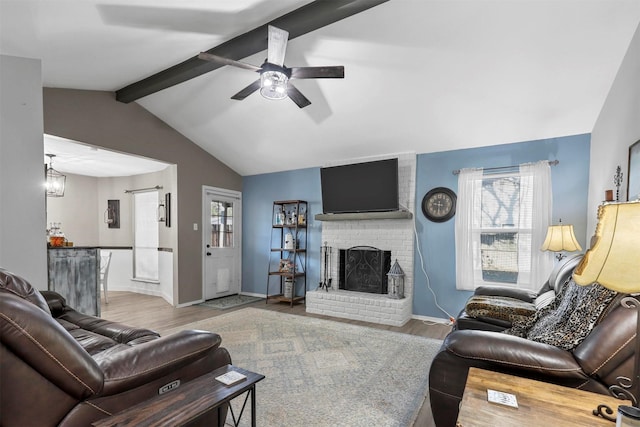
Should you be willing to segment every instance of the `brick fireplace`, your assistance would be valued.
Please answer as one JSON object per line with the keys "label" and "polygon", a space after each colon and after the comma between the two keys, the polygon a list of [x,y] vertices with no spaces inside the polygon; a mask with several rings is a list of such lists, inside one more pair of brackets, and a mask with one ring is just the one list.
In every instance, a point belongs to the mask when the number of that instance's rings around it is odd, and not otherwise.
{"label": "brick fireplace", "polygon": [[[332,287],[327,291],[321,289],[308,291],[306,298],[306,312],[396,326],[402,326],[411,318],[413,293],[413,259],[414,251],[413,218],[409,219],[353,219],[322,222],[322,242],[331,248],[331,271],[329,276],[332,280]],[[346,250],[355,247],[371,247],[390,252],[391,265],[397,259],[405,274],[405,299],[389,299],[386,294],[354,291],[339,289],[339,265],[340,249]],[[399,203],[410,212],[414,212],[415,186],[415,172],[416,158],[415,154],[398,154]]]}

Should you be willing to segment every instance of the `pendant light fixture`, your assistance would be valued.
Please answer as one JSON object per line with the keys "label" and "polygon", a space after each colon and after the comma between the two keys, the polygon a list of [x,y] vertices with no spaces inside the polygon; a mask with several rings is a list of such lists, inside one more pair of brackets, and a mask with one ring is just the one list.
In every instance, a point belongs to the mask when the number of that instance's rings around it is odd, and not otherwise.
{"label": "pendant light fixture", "polygon": [[54,154],[46,154],[47,157],[49,157],[49,164],[46,170],[46,181],[45,185],[47,197],[63,197],[65,189],[66,176],[55,170],[52,165],[53,161]]}

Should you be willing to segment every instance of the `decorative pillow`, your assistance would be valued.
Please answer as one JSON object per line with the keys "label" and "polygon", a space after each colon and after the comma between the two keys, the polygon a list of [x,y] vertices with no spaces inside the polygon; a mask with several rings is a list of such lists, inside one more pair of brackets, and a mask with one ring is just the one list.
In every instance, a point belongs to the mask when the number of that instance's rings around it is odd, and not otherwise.
{"label": "decorative pillow", "polygon": [[538,311],[532,318],[515,320],[513,327],[503,332],[554,346],[567,350],[572,350],[583,341],[597,323],[602,313],[616,296],[616,292],[607,289],[596,283],[588,286],[579,286],[571,279],[558,295],[554,302]]}
{"label": "decorative pillow", "polygon": [[465,308],[467,315],[474,317],[487,317],[509,321],[513,323],[517,319],[532,317],[536,312],[534,304],[526,302],[513,298],[498,296],[489,296],[477,295],[471,297],[468,301]]}
{"label": "decorative pillow", "polygon": [[538,296],[534,302],[534,305],[537,311],[547,306],[553,302],[555,298],[556,294],[554,290],[550,290]]}

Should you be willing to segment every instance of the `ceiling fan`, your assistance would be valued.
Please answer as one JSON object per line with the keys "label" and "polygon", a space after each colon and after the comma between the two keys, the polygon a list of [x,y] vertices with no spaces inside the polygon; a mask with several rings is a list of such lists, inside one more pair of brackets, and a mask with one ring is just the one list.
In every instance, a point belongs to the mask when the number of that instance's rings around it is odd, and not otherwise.
{"label": "ceiling fan", "polygon": [[268,99],[282,99],[288,97],[300,108],[304,108],[312,103],[289,81],[295,79],[326,78],[344,78],[344,66],[295,67],[289,68],[284,65],[284,60],[289,33],[284,30],[268,25],[268,36],[267,59],[261,66],[257,66],[212,54],[203,52],[198,55],[199,59],[210,61],[220,64],[233,66],[260,73],[260,78],[249,85],[231,97],[231,99],[242,100],[259,89],[261,95]]}

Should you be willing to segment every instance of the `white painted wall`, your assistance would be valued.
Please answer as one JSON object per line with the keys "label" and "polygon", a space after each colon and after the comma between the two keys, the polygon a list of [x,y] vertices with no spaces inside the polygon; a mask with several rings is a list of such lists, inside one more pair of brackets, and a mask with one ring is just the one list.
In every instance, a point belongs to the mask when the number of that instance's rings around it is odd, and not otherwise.
{"label": "white painted wall", "polygon": [[621,166],[624,175],[623,184],[620,190],[620,200],[626,201],[629,146],[640,139],[640,26],[638,26],[630,45],[593,129],[591,141],[589,189],[588,206],[589,206],[586,241],[589,241],[594,232],[597,221],[597,207],[604,199],[604,192],[608,189],[613,189],[615,194],[613,179],[617,165]]}
{"label": "white painted wall", "polygon": [[125,291],[162,297],[170,304],[174,305],[173,296],[173,253],[166,251],[159,251],[159,283],[152,283],[132,280],[133,274],[133,251],[130,249],[107,249],[102,251],[110,251],[112,255],[111,258],[108,277],[108,292],[113,291]]}
{"label": "white painted wall", "polygon": [[47,288],[47,272],[43,148],[43,113],[41,61],[39,60],[0,55],[0,235],[0,266],[23,276],[37,288],[43,290]]}
{"label": "white painted wall", "polygon": [[[96,220],[96,212],[98,208],[98,178],[80,175],[69,174],[65,173],[66,177],[65,193],[64,197],[47,199],[47,228],[52,222],[61,223],[61,228],[66,238],[76,246],[96,246],[100,244],[98,236],[98,224]],[[55,158],[54,160],[54,169],[56,169]]]}

